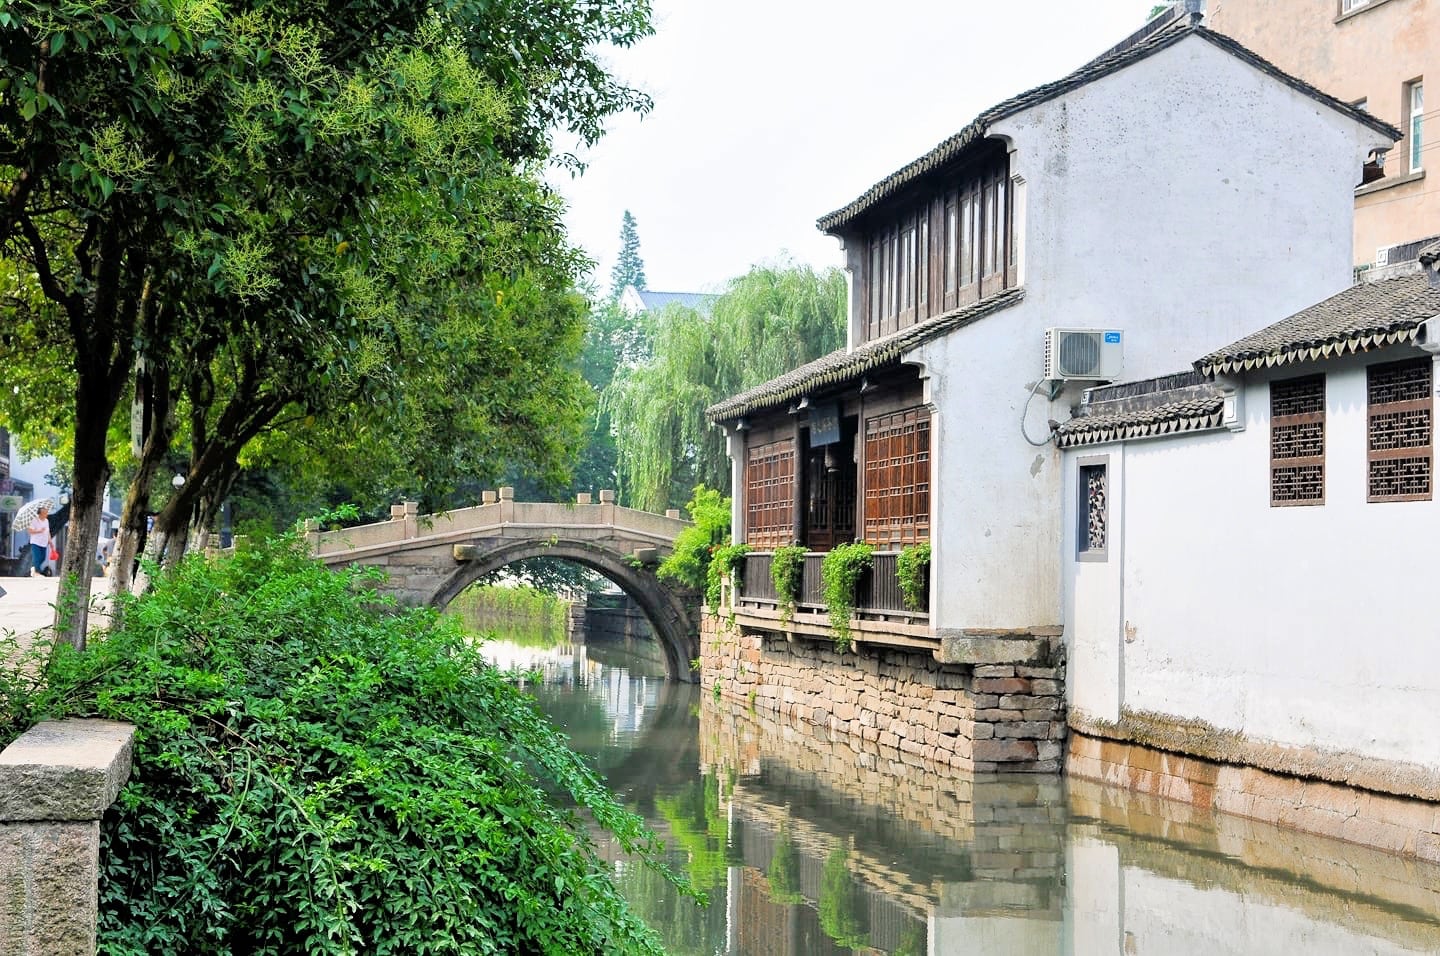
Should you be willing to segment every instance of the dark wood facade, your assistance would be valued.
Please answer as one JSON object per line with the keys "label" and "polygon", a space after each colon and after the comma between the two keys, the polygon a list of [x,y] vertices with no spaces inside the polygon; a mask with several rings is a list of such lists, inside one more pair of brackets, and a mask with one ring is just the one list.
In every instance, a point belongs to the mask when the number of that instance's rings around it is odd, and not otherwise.
{"label": "dark wood facade", "polygon": [[745,434],[744,507],[744,540],[754,548],[767,549],[799,543],[816,552],[828,551],[838,544],[863,539],[884,550],[930,539],[930,412],[922,401],[923,389],[915,369],[904,369],[860,395],[858,385],[845,392],[817,398],[811,406],[753,417]]}
{"label": "dark wood facade", "polygon": [[995,142],[978,149],[976,158],[922,194],[896,200],[847,231],[846,243],[857,243],[858,255],[854,256],[856,302],[861,304],[863,341],[879,338],[1017,285],[1015,244],[1013,240],[1014,203],[1009,174],[1008,155],[1003,144]]}

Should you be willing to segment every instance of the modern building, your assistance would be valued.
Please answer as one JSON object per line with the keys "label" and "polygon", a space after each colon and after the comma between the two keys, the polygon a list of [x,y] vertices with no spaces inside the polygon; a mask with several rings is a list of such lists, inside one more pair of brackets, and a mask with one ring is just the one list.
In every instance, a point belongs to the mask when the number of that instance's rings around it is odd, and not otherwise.
{"label": "modern building", "polygon": [[641,290],[630,284],[622,291],[619,302],[623,309],[632,314],[659,311],[671,305],[676,305],[702,312],[708,312],[716,297],[714,294],[691,292],[672,292]]}
{"label": "modern building", "polygon": [[[1382,266],[1415,256],[1407,246],[1440,233],[1440,108],[1440,0],[1207,0],[1206,25],[1232,38],[1284,70],[1399,127],[1403,135],[1396,147],[1370,166],[1355,188],[1354,254],[1356,266]],[[1426,78],[1431,79],[1430,107],[1426,109]]]}

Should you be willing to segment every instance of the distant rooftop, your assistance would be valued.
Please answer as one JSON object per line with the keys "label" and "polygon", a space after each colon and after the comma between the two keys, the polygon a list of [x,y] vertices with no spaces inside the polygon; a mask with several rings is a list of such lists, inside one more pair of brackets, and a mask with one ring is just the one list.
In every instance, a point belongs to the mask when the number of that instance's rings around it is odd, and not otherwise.
{"label": "distant rooftop", "polygon": [[627,286],[621,297],[621,303],[632,312],[649,311],[657,311],[671,305],[677,305],[704,313],[709,311],[717,297],[713,294],[694,292],[673,292],[650,290],[638,290],[633,286]]}

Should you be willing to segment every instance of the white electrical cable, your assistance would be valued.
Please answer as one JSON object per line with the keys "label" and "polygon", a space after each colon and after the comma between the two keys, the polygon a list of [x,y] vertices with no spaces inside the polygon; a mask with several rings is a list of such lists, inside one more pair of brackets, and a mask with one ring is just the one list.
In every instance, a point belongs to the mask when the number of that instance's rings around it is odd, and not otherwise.
{"label": "white electrical cable", "polygon": [[1040,447],[1050,444],[1054,436],[1053,432],[1041,441],[1035,441],[1029,437],[1026,427],[1026,422],[1029,407],[1039,388],[1046,380],[1042,378],[1037,380],[1029,395],[1023,408],[1020,423],[1022,436],[1031,446]]}

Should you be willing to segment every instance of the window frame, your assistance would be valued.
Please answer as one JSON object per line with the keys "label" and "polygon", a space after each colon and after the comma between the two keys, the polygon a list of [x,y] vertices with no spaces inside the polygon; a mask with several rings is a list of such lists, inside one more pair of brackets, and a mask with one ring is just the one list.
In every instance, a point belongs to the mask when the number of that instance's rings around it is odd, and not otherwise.
{"label": "window frame", "polygon": [[[857,440],[862,444],[862,483],[859,537],[882,550],[897,550],[906,545],[930,540],[933,503],[932,416],[924,404],[869,413],[863,415]],[[889,480],[898,474],[899,481]]]}
{"label": "window frame", "polygon": [[[787,436],[746,447],[745,474],[745,542],[755,548],[762,549],[786,546],[794,542],[797,531],[795,524],[795,492],[797,485],[797,444],[794,437]],[[785,517],[785,523],[769,519],[780,516]],[[763,525],[756,518],[765,518]]]}
{"label": "window frame", "polygon": [[1406,136],[1408,141],[1409,172],[1418,173],[1424,169],[1422,155],[1424,142],[1423,127],[1424,110],[1423,103],[1423,78],[1416,78],[1405,85],[1405,99],[1407,110]]}
{"label": "window frame", "polygon": [[[1434,482],[1434,381],[1433,360],[1427,357],[1372,364],[1366,367],[1366,452],[1366,499],[1368,503],[1385,503],[1433,500]],[[1410,493],[1375,495],[1372,484],[1372,473],[1377,462],[1406,458],[1418,458],[1425,457],[1427,472],[1427,490],[1422,493]],[[1411,445],[1380,449],[1374,448],[1376,417],[1406,411],[1425,411],[1429,417],[1428,442],[1424,445]],[[1374,400],[1374,381],[1376,373],[1406,365],[1425,370],[1425,397],[1377,404]]]}
{"label": "window frame", "polygon": [[[1270,507],[1295,507],[1324,506],[1326,499],[1326,443],[1327,381],[1323,372],[1274,380],[1269,383],[1270,411]],[[1299,468],[1319,467],[1319,493],[1317,497],[1303,498],[1276,498],[1277,474],[1281,468]],[[1276,456],[1276,445],[1283,429],[1297,429],[1314,424],[1319,424],[1319,455],[1304,455]],[[1277,386],[1297,390],[1309,385],[1318,385],[1319,406],[1318,411],[1277,413],[1276,406],[1277,398],[1286,396],[1277,396]]]}
{"label": "window frame", "polygon": [[1369,5],[1372,0],[1340,0],[1340,15],[1343,16]]}
{"label": "window frame", "polygon": [[[1110,455],[1080,456],[1076,461],[1075,561],[1081,562],[1108,563],[1111,536],[1109,503],[1110,483],[1108,470]],[[1104,484],[1104,497],[1102,517],[1105,540],[1104,546],[1097,548],[1090,547],[1090,522],[1092,507],[1089,492],[1089,476],[1097,472],[1102,476]]]}

